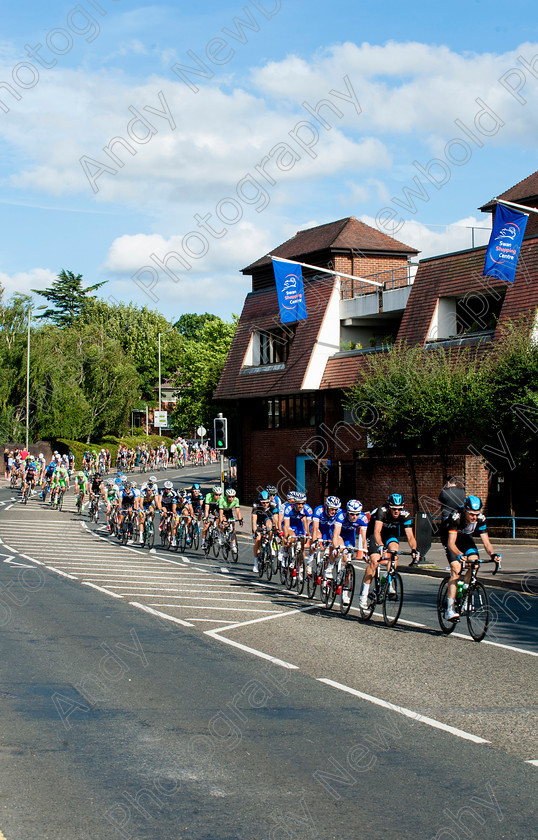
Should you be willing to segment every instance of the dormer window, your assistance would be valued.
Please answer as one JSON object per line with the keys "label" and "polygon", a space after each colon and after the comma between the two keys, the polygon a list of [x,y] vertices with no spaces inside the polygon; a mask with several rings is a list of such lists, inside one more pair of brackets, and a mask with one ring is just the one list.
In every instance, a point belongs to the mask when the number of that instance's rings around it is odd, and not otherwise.
{"label": "dormer window", "polygon": [[295,335],[296,325],[282,327],[278,327],[266,330],[259,329],[253,331],[243,366],[257,368],[278,365],[285,365],[288,359],[292,342]]}

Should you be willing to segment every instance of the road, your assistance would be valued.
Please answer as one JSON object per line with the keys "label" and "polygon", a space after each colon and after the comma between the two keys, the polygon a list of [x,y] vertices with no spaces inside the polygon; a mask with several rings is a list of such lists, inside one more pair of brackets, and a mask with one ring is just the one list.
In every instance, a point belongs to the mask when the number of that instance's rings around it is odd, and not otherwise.
{"label": "road", "polygon": [[[378,616],[365,625],[354,608],[346,618],[251,574],[251,539],[244,537],[237,566],[195,553],[180,554],[119,546],[102,528],[75,514],[72,494],[61,514],[45,509],[34,499],[26,508],[11,502],[10,491],[0,491],[0,622],[3,632],[3,668],[0,688],[3,716],[0,829],[7,840],[106,840],[117,837],[148,838],[355,838],[364,834],[372,838],[530,838],[535,836],[538,747],[536,735],[537,599],[521,593],[489,589],[497,617],[485,641],[477,645],[463,632],[444,638],[438,629],[434,606],[439,580],[420,575],[404,576],[405,600],[400,625],[389,630]],[[179,473],[179,484],[199,478],[210,485],[211,469]]]}

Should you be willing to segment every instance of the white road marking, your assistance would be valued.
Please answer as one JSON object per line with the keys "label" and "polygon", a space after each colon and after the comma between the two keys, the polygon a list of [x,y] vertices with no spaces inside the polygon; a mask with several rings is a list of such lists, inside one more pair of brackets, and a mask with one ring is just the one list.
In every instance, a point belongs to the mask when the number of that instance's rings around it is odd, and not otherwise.
{"label": "white road marking", "polygon": [[171,616],[167,614],[153,609],[147,605],[136,602],[129,602],[131,605],[151,614],[181,625],[184,626],[191,627],[194,626],[187,621]]}
{"label": "white road marking", "polygon": [[[239,612],[244,612],[271,613],[272,611],[265,609],[247,608],[225,607],[214,607],[205,605],[201,606],[198,606],[190,604],[179,604],[153,603],[152,606],[161,607],[181,609],[194,609],[207,610]],[[277,613],[273,616],[276,617]]]}
{"label": "white road marking", "polygon": [[122,599],[124,597],[121,595],[113,592],[103,587],[98,586],[88,581],[82,581],[82,584],[88,586],[108,595],[118,599]]}
{"label": "white road marking", "polygon": [[46,568],[60,575],[60,576],[68,578],[72,580],[76,580],[79,579],[74,576],[60,570],[54,567],[48,565],[44,567]]}
{"label": "white road marking", "polygon": [[491,743],[487,740],[479,737],[472,734],[422,715],[413,711],[372,696],[326,678],[317,678],[318,681],[377,705],[403,715],[413,720],[447,732],[463,739],[479,744]]}
{"label": "white road marking", "polygon": [[204,631],[204,634],[208,635],[217,640],[223,643],[271,662],[274,664],[287,669],[299,670],[298,666],[279,659],[260,651],[219,635],[218,634],[228,629],[226,627],[219,630],[219,629]]}
{"label": "white road marking", "polygon": [[[494,646],[517,652],[522,653],[533,656],[538,656],[538,652],[533,651],[513,646],[491,641],[492,640],[483,639],[480,644]],[[450,635],[468,641],[474,641],[470,636],[460,633],[454,632]]]}
{"label": "white road marking", "polygon": [[530,764],[538,767],[538,760],[526,760],[525,764],[526,763],[528,763]]}

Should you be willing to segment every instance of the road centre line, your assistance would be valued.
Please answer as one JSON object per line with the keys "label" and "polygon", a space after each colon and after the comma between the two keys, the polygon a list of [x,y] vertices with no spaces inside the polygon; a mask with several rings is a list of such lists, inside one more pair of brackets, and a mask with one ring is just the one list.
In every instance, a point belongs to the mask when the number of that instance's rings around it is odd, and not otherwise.
{"label": "road centre line", "polygon": [[[271,663],[290,670],[299,670],[298,666],[279,659],[260,651],[219,635],[219,633],[226,631],[231,628],[225,627],[224,628],[211,630],[207,631],[203,631],[205,635],[208,635],[217,640],[223,643],[271,662]],[[277,616],[269,616],[266,618],[274,618]],[[231,625],[233,626],[239,626],[241,625]]]}
{"label": "road centre line", "polygon": [[490,743],[490,741],[422,715],[406,708],[388,702],[339,683],[327,678],[315,678],[320,682],[374,704],[398,713],[416,721],[447,732],[463,739],[471,741],[478,744],[485,744]]}
{"label": "road centre line", "polygon": [[538,767],[538,760],[526,760],[525,763],[529,763],[530,764]]}
{"label": "road centre line", "polygon": [[46,568],[60,575],[60,576],[68,578],[72,580],[78,580],[78,578],[72,575],[62,571],[54,567],[48,565],[44,567]]}
{"label": "road centre line", "polygon": [[[538,652],[496,642],[490,640],[484,639],[481,642],[482,645],[488,645],[503,648],[508,650],[533,656],[538,657]],[[471,637],[460,633],[454,632],[450,635],[468,641],[474,641]]]}
{"label": "road centre line", "polygon": [[[230,602],[238,604],[253,603],[261,604],[259,600],[228,598],[217,597],[219,598],[194,595],[190,595],[186,593],[179,595],[169,595],[164,592],[162,593],[124,593],[125,595],[129,594],[130,597],[146,596],[149,597],[156,597],[160,594],[166,594],[166,597],[172,599],[185,599],[191,601],[209,601]],[[269,608],[262,610],[263,612],[271,611]],[[118,587],[114,587],[115,590]]]}
{"label": "road centre line", "polygon": [[[248,621],[232,624],[230,627],[224,628],[226,631],[249,625],[266,621],[279,617],[287,617],[299,613],[309,611],[314,609],[318,609],[319,605],[316,604],[308,607],[291,610],[282,611],[279,613],[263,618],[253,619]],[[222,631],[216,630],[214,631],[204,631],[208,634],[213,635],[216,633],[224,632]]]}
{"label": "road centre line", "polygon": [[138,608],[150,614],[164,619],[187,627],[192,627],[193,625],[187,621],[174,617],[162,612],[153,609],[147,605],[136,602],[129,602],[129,604]]}

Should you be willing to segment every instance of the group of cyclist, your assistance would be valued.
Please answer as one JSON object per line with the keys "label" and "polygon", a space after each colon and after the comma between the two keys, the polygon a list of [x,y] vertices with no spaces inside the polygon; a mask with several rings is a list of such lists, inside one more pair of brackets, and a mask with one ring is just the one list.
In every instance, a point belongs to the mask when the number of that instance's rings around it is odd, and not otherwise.
{"label": "group of cyclist", "polygon": [[[258,560],[264,532],[269,531],[279,539],[279,563],[285,567],[290,546],[298,540],[310,564],[320,544],[326,548],[325,575],[331,577],[336,557],[340,554],[356,560],[366,559],[367,564],[359,599],[360,609],[367,609],[370,586],[380,563],[385,563],[388,552],[397,566],[400,539],[405,539],[411,548],[412,564],[420,561],[411,512],[405,508],[403,495],[394,491],[384,503],[367,514],[359,500],[351,499],[344,506],[338,497],[331,495],[314,508],[308,504],[306,493],[289,491],[285,500],[279,498],[275,485],[269,485],[257,495],[251,509],[251,520],[254,562],[253,571],[258,573]],[[196,482],[188,489],[176,489],[171,481],[165,481],[160,490],[156,476],[152,475],[139,486],[121,472],[114,478],[105,478],[103,470],[95,469],[96,462],[100,467],[101,453],[88,453],[95,470],[90,474],[84,468],[75,475],[74,483],[80,509],[87,495],[91,504],[102,499],[106,508],[107,528],[111,530],[112,516],[120,528],[127,515],[132,523],[133,540],[142,542],[145,519],[160,514],[160,529],[166,521],[170,527],[171,545],[176,546],[180,521],[185,525],[189,546],[192,522],[197,519],[202,533],[202,548],[206,547],[207,534],[211,523],[223,534],[228,521],[243,525],[243,516],[235,489],[214,485],[206,494]],[[487,532],[487,526],[480,497],[469,495],[451,477],[439,497],[442,508],[441,541],[445,549],[451,572],[447,595],[446,619],[453,622],[459,618],[456,606],[457,582],[469,558],[478,560],[478,551],[474,537],[479,536],[492,561],[500,562],[501,555],[495,553]],[[65,492],[70,486],[69,461],[55,452],[49,465],[42,454],[35,458],[29,454],[12,467],[11,474],[21,478],[22,491],[35,494],[37,484],[44,485],[40,498]],[[464,581],[469,582],[472,569],[468,567]]]}

